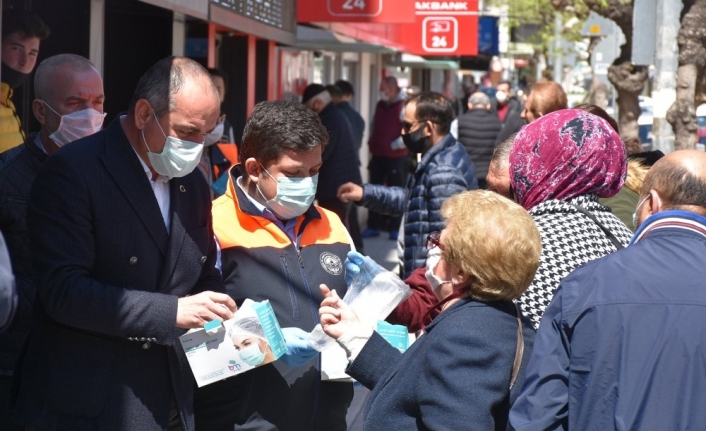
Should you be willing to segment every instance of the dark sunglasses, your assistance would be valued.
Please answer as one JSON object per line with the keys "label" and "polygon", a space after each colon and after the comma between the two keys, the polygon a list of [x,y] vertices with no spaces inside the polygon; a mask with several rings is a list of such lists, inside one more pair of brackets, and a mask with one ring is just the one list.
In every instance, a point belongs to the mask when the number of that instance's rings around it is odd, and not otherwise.
{"label": "dark sunglasses", "polygon": [[408,133],[409,133],[411,129],[415,124],[423,123],[425,122],[413,122],[411,123],[406,121],[402,121],[402,125],[405,132]]}
{"label": "dark sunglasses", "polygon": [[445,250],[445,246],[440,241],[440,237],[441,233],[439,231],[435,231],[430,233],[427,237],[426,243],[426,247],[429,251],[430,250],[434,247],[438,247],[443,251]]}

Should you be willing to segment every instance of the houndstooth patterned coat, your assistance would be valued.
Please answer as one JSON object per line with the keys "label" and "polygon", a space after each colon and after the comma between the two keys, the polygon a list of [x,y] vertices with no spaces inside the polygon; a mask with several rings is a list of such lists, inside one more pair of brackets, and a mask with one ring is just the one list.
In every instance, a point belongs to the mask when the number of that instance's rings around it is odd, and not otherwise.
{"label": "houndstooth patterned coat", "polygon": [[519,299],[523,311],[531,320],[536,330],[539,325],[542,314],[552,299],[555,291],[564,277],[581,265],[616,251],[615,247],[607,236],[595,222],[568,203],[583,207],[594,215],[624,246],[628,245],[633,233],[627,226],[611,213],[610,208],[599,204],[597,195],[589,194],[572,198],[567,201],[549,200],[535,206],[529,212],[535,221],[541,237],[542,249],[539,266],[532,283]]}

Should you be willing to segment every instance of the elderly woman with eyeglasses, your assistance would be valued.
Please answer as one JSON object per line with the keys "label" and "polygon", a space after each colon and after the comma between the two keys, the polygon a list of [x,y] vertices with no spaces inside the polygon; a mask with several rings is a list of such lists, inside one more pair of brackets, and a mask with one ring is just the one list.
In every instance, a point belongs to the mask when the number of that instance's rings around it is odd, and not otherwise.
{"label": "elderly woman with eyeglasses", "polygon": [[490,191],[470,191],[453,196],[444,203],[441,210],[446,225],[442,232],[429,235],[426,277],[434,290],[441,312],[425,329],[424,333],[403,355],[370,328],[363,325],[349,306],[325,286],[320,286],[325,296],[319,311],[321,324],[325,332],[336,340],[348,353],[349,365],[346,372],[372,390],[366,409],[364,430],[505,430],[510,407],[523,378],[524,360],[531,354],[534,332],[513,300],[521,295],[530,283],[538,266],[541,247],[539,234],[530,216],[520,206]]}

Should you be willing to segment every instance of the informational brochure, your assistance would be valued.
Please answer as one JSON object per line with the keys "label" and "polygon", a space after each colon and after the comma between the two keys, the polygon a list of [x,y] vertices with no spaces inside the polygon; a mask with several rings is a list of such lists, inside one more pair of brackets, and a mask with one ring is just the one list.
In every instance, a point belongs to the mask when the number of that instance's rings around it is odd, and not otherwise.
{"label": "informational brochure", "polygon": [[[348,365],[347,354],[338,344],[334,344],[322,352],[321,372],[322,380],[348,381],[350,382],[355,381],[344,372]],[[375,330],[380,335],[394,347],[404,353],[415,340],[414,334],[408,334],[406,327],[401,325],[395,325],[382,321],[378,321]]]}
{"label": "informational brochure", "polygon": [[185,352],[193,374],[199,387],[245,372],[278,359],[286,352],[286,343],[280,327],[269,301],[255,302],[247,298],[231,319],[222,322],[218,320],[207,323],[204,328],[191,330],[179,338]]}

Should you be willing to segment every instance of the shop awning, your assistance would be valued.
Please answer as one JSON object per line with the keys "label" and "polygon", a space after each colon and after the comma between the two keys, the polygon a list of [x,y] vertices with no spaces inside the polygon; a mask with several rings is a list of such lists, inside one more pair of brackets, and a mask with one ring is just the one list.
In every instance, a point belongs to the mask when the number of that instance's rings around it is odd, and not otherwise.
{"label": "shop awning", "polygon": [[459,66],[458,62],[450,60],[429,60],[417,55],[407,54],[402,54],[399,57],[385,62],[385,66],[398,67],[404,67],[420,69],[443,69],[458,70]]}
{"label": "shop awning", "polygon": [[363,52],[368,53],[391,54],[396,52],[396,50],[377,44],[362,42],[348,36],[342,35],[332,31],[300,25],[297,25],[297,36],[296,47],[303,50],[329,51],[338,52]]}

